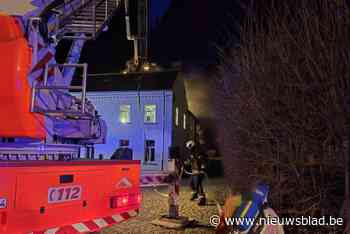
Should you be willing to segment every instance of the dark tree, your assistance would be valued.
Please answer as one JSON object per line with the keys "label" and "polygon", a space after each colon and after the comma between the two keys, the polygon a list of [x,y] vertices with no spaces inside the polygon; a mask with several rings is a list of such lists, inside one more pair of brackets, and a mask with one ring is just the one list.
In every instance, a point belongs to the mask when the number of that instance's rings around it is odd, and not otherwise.
{"label": "dark tree", "polygon": [[[309,215],[316,218],[325,215],[340,216],[345,190],[344,169],[346,162],[349,131],[350,61],[350,12],[345,0],[329,0],[287,1],[263,1],[264,4],[256,5],[262,1],[249,1],[254,4],[243,6],[246,12],[240,35],[240,42],[220,51],[222,57],[217,78],[216,101],[221,147],[224,157],[225,173],[233,191],[240,192],[250,188],[252,184],[259,180],[267,181],[272,187],[270,199],[280,215],[291,216]],[[328,233],[336,227],[319,226],[312,228],[287,226],[288,233]]]}

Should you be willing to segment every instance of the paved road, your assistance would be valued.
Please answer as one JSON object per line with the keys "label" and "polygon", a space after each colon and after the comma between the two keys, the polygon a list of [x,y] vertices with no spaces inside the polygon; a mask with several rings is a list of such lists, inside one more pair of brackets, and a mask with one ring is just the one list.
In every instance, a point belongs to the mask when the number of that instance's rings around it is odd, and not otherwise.
{"label": "paved road", "polygon": [[[151,224],[151,222],[162,215],[167,214],[167,199],[158,194],[151,189],[143,189],[143,198],[141,210],[138,217],[105,230],[100,234],[141,234],[145,233],[166,234],[199,234],[214,233],[214,229],[209,226],[209,217],[212,215],[217,214],[217,209],[214,200],[215,199],[221,203],[228,192],[227,188],[226,188],[222,179],[210,179],[203,183],[207,192],[208,200],[208,205],[200,208],[196,203],[190,201],[190,191],[187,180],[183,181],[184,186],[181,187],[180,214],[194,219],[199,222],[199,226],[180,230],[167,229]],[[166,193],[167,192],[167,188],[163,188],[158,191]]]}

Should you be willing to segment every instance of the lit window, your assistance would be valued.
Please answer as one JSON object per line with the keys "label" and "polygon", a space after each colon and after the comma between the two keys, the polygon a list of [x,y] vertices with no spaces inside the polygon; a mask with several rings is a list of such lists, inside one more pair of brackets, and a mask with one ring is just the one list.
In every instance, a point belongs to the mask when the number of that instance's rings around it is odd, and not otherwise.
{"label": "lit window", "polygon": [[147,123],[156,123],[156,105],[145,105],[144,110],[144,122]]}
{"label": "lit window", "polygon": [[180,108],[176,107],[175,112],[175,125],[178,126],[179,124],[179,109]]}
{"label": "lit window", "polygon": [[186,124],[187,126],[186,119],[186,114],[184,114],[183,117],[183,128],[186,129]]}
{"label": "lit window", "polygon": [[131,106],[129,105],[120,105],[120,111],[119,118],[121,123],[126,124],[124,123],[129,123],[131,122],[130,118]]}
{"label": "lit window", "polygon": [[151,162],[155,161],[155,141],[153,140],[146,140],[145,149],[145,153],[144,157],[145,155],[144,161],[147,162]]}

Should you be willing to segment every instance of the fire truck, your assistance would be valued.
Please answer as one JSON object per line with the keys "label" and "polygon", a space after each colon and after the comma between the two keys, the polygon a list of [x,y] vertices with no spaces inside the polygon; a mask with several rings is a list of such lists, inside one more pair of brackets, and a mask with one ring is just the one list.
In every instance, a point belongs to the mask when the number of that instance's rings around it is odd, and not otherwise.
{"label": "fire truck", "polygon": [[[21,16],[8,15],[0,12],[0,150],[0,234],[59,233],[63,234],[96,232],[108,226],[121,222],[137,215],[141,203],[140,182],[140,161],[89,160],[93,154],[94,144],[104,144],[107,131],[106,125],[96,109],[86,97],[87,64],[79,64],[80,53],[86,41],[95,39],[99,34],[108,29],[108,24],[113,16],[124,9],[129,40],[133,40],[135,45],[134,58],[128,69],[138,69],[147,63],[143,56],[145,39],[144,35],[130,36],[129,5],[128,0],[32,0],[34,9]],[[58,64],[55,59],[56,47],[61,40],[71,40],[71,46],[64,64]],[[140,0],[138,5],[139,13],[139,20],[143,21],[147,15],[148,0]],[[81,85],[72,87],[71,82],[76,70],[80,70],[81,78]],[[78,91],[82,96],[70,95],[72,90]]]}

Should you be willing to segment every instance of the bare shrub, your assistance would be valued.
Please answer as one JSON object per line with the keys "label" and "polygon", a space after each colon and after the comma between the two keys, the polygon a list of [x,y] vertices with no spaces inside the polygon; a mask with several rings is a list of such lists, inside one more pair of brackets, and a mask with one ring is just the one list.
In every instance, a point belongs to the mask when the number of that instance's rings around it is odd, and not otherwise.
{"label": "bare shrub", "polygon": [[[263,1],[264,4],[257,5],[260,1],[255,1],[246,8],[247,14],[242,27],[240,42],[237,46],[221,52],[222,57],[216,82],[216,101],[221,150],[224,156],[225,175],[233,190],[241,193],[258,180],[265,180],[273,187],[270,199],[279,213],[283,215],[295,216],[308,215],[315,217],[325,215],[331,215],[338,217],[344,197],[344,180],[345,152],[343,146],[348,144],[350,101],[350,12],[345,0],[290,0],[292,1]],[[308,229],[288,227],[291,233],[329,233],[334,229],[325,227],[315,227],[312,232]]]}

